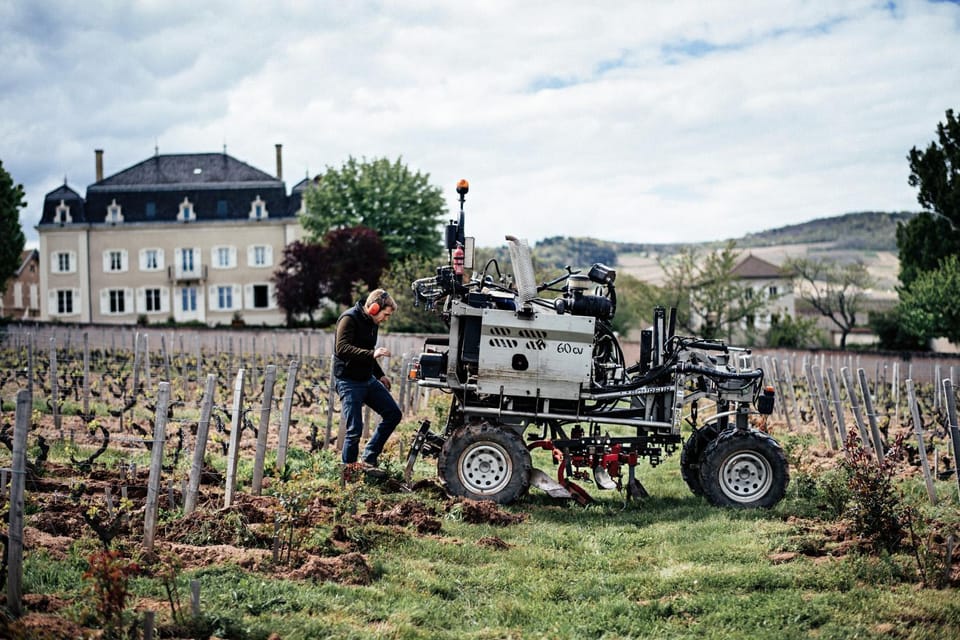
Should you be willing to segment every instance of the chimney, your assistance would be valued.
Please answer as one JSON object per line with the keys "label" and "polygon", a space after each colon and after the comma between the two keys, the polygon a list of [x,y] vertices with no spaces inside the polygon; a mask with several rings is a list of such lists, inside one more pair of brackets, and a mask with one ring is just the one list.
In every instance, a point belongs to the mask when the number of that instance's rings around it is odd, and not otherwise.
{"label": "chimney", "polygon": [[95,152],[96,161],[95,159],[96,178],[96,182],[102,181],[104,177],[103,168],[103,149],[96,149]]}
{"label": "chimney", "polygon": [[276,176],[278,180],[282,180],[282,144],[275,144],[276,150]]}

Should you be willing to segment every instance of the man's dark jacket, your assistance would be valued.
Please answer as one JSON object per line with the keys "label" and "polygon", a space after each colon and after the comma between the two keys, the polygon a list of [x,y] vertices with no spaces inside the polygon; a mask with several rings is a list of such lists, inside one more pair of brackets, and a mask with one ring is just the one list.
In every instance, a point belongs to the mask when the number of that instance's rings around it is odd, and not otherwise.
{"label": "man's dark jacket", "polygon": [[334,374],[337,378],[364,381],[372,375],[378,379],[382,378],[385,374],[373,356],[378,336],[378,325],[364,312],[362,303],[358,302],[355,306],[343,313],[339,318],[337,323],[334,362]]}

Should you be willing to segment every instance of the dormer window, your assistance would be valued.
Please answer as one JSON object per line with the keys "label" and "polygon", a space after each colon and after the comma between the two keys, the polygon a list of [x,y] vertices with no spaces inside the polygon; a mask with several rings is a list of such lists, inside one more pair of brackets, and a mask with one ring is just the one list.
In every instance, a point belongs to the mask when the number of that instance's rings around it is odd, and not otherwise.
{"label": "dormer window", "polygon": [[249,214],[249,218],[255,220],[260,220],[268,217],[268,212],[266,207],[266,203],[262,200],[259,194],[251,204],[251,209]]}
{"label": "dormer window", "polygon": [[66,205],[64,200],[61,200],[55,211],[54,222],[58,224],[72,223],[72,217],[70,214],[70,207]]}
{"label": "dormer window", "polygon": [[197,220],[193,205],[186,196],[179,207],[177,218],[178,221],[188,222]]}
{"label": "dormer window", "polygon": [[107,208],[106,222],[112,224],[123,223],[123,218],[121,206],[114,199],[110,205]]}

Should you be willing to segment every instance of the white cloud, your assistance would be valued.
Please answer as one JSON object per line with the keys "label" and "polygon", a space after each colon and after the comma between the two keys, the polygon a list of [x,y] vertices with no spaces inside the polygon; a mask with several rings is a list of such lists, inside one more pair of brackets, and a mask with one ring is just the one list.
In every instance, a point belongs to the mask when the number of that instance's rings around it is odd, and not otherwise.
{"label": "white cloud", "polygon": [[848,211],[918,209],[905,158],[910,147],[927,145],[956,95],[960,60],[948,54],[960,44],[960,8],[956,3],[926,2],[601,2],[447,3],[423,0],[370,3],[306,2],[108,2],[96,3],[11,1],[0,8],[0,160],[28,193],[25,225],[33,236],[44,194],[67,179],[81,193],[93,179],[93,149],[104,148],[107,173],[117,172],[151,155],[157,143],[161,153],[217,151],[225,144],[232,156],[272,173],[274,143],[284,143],[284,173],[288,184],[354,157],[402,156],[410,167],[429,173],[455,209],[454,183],[463,176],[471,180],[467,227],[481,245],[501,244],[505,232],[535,240],[554,235],[586,235],[614,240],[658,242],[717,239]]}

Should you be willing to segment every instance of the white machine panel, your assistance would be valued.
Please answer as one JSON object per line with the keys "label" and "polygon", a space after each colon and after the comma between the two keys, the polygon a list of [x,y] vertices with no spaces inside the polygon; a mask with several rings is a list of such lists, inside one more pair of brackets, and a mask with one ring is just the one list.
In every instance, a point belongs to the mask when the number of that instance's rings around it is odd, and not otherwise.
{"label": "white machine panel", "polygon": [[595,319],[591,317],[537,313],[535,319],[520,318],[514,311],[490,309],[483,309],[478,368],[479,392],[489,394],[501,394],[510,395],[562,399],[578,399],[581,387],[588,388],[590,382]]}

